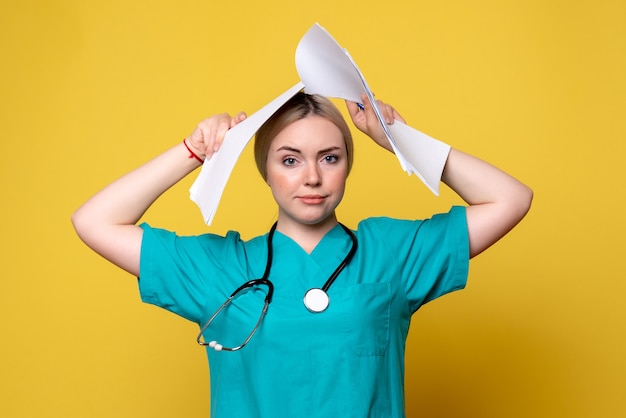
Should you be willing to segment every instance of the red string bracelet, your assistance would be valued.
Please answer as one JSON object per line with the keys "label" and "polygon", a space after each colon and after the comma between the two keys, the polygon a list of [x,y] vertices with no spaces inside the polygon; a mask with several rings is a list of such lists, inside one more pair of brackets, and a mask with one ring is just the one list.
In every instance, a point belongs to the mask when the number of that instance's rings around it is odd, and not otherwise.
{"label": "red string bracelet", "polygon": [[191,148],[187,145],[186,140],[185,138],[183,141],[183,143],[189,152],[191,154],[187,157],[190,158],[194,158],[200,162],[200,163],[204,163],[204,160],[200,158],[197,154],[193,152]]}

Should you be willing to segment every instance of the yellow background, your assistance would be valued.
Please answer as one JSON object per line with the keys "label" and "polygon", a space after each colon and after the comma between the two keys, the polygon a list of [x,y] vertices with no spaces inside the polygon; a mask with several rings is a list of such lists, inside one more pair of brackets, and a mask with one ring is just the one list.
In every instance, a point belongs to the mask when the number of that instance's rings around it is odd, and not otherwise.
{"label": "yellow background", "polygon": [[[512,0],[294,1],[45,1],[3,1],[0,7],[0,153],[2,173],[2,223],[0,297],[0,417],[208,417],[208,373],[204,351],[195,345],[196,326],[139,301],[135,279],[96,256],[77,239],[69,223],[72,211],[107,183],[182,140],[201,118],[217,112],[255,111],[298,80],[293,60],[297,42],[314,22],[320,22],[351,53],[378,97],[394,104],[414,127],[496,164],[531,186],[535,192],[534,208],[517,229],[472,263],[469,287],[423,308],[414,319],[407,355],[407,408],[409,417],[626,417],[625,252],[624,206],[626,110],[626,3],[621,0]],[[406,177],[395,159],[358,135],[356,164],[339,216],[350,227],[365,216],[425,217],[459,202],[447,189],[437,199],[414,177]],[[277,214],[269,193],[256,174],[249,147],[234,171],[212,227],[207,228],[187,194],[195,173],[164,196],[145,217],[153,224],[186,233],[239,229],[246,238],[266,231]]]}

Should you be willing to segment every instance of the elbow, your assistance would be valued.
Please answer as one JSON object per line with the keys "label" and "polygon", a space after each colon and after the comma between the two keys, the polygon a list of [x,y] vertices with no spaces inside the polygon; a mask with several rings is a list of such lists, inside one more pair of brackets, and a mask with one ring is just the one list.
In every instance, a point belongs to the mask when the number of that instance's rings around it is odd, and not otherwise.
{"label": "elbow", "polygon": [[520,199],[520,205],[523,211],[523,213],[522,217],[526,215],[529,211],[531,207],[534,195],[534,194],[533,190],[529,187],[525,185],[524,184]]}
{"label": "elbow", "polygon": [[526,215],[529,211],[533,200],[533,190],[520,183],[511,188],[507,194],[502,196],[499,200],[491,204],[481,205],[470,205],[471,215],[468,211],[468,225],[470,240],[470,257],[474,257],[492,245],[513,229]]}
{"label": "elbow", "polygon": [[87,223],[80,208],[74,212],[71,216],[71,222],[74,229],[78,236],[84,241],[84,236],[86,232],[87,228]]}
{"label": "elbow", "polygon": [[529,211],[531,207],[534,195],[533,190],[524,184],[520,184],[520,186],[512,196],[510,200],[510,211],[513,216],[513,225],[518,223],[526,216]]}
{"label": "elbow", "polygon": [[84,207],[79,207],[71,216],[71,222],[74,229],[79,238],[86,244],[91,247],[91,242],[95,234],[95,232],[98,228],[98,224],[95,220],[94,216]]}

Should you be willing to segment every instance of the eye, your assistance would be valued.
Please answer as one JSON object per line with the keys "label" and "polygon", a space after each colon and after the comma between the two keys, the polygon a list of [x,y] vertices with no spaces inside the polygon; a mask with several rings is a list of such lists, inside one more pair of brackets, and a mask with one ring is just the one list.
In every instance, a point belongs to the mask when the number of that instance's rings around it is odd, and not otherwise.
{"label": "eye", "polygon": [[338,155],[330,154],[325,156],[324,155],[323,161],[327,163],[336,163],[339,159]]}
{"label": "eye", "polygon": [[285,166],[292,166],[296,165],[297,161],[294,157],[287,157],[283,159],[282,162]]}

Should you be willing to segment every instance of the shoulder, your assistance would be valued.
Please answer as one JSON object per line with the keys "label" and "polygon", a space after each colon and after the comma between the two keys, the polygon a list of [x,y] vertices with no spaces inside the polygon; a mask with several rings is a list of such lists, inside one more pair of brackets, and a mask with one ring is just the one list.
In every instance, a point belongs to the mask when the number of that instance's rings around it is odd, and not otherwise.
{"label": "shoulder", "polygon": [[241,234],[237,231],[228,231],[223,235],[212,233],[205,233],[194,235],[180,235],[173,231],[161,228],[155,228],[146,223],[142,223],[140,226],[143,230],[143,238],[142,247],[146,248],[163,247],[169,249],[169,251],[209,255],[213,257],[221,257],[243,255],[248,252],[264,247],[266,242],[265,235],[246,240],[242,239]]}
{"label": "shoulder", "polygon": [[453,206],[448,212],[436,214],[428,218],[411,220],[412,219],[401,219],[386,217],[375,217],[367,218],[359,222],[357,232],[365,236],[374,234],[383,237],[392,237],[396,234],[414,233],[418,231],[423,227],[434,228],[466,227],[466,208],[462,206]]}
{"label": "shoulder", "polygon": [[468,233],[465,208],[461,206],[456,206],[446,213],[439,213],[425,219],[410,220],[381,217],[369,218],[360,222],[356,233],[357,239],[366,246],[376,250],[401,257],[414,252],[435,251],[442,248],[463,247],[467,246],[468,239]]}

